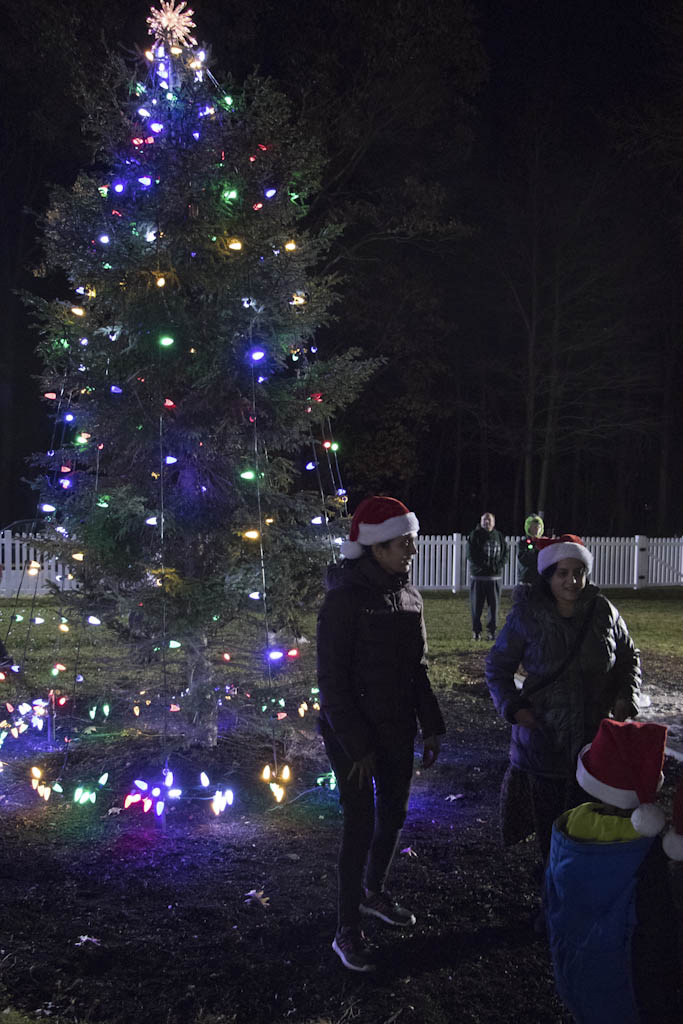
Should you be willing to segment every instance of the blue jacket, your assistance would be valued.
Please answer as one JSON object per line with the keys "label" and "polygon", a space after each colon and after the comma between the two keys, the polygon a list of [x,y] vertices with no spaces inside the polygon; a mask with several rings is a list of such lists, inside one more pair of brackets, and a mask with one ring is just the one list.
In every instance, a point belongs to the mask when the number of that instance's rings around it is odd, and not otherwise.
{"label": "blue jacket", "polygon": [[623,842],[598,842],[578,841],[568,836],[563,829],[566,813],[554,824],[545,884],[546,910],[550,945],[558,994],[576,1018],[577,1024],[640,1024],[641,1018],[634,988],[632,946],[637,923],[636,898],[641,868],[657,839],[641,838]]}

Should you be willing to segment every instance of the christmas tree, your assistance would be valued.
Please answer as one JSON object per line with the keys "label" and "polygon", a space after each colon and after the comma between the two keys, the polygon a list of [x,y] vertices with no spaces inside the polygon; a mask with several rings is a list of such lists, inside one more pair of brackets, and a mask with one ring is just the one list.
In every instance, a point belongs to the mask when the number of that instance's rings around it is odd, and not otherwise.
{"label": "christmas tree", "polygon": [[93,165],[68,189],[55,190],[43,227],[46,271],[64,271],[74,294],[51,302],[32,298],[42,337],[43,391],[55,420],[51,450],[39,457],[43,531],[76,578],[81,612],[117,625],[128,618],[133,633],[155,648],[181,647],[186,659],[185,711],[203,741],[215,742],[214,636],[221,623],[258,606],[265,625],[262,659],[280,656],[267,647],[275,629],[298,631],[301,611],[317,591],[333,545],[331,520],[345,514],[345,493],[335,473],[318,474],[318,490],[304,486],[330,458],[329,416],[356,396],[372,368],[353,351],[327,360],[316,350],[315,332],[330,320],[339,282],[318,270],[339,228],[306,229],[307,206],[319,188],[324,157],[281,92],[254,74],[239,88],[232,83],[219,85],[194,34],[193,12],[166,0],[148,18],[153,42],[133,80],[123,62],[112,60],[106,92],[101,90],[85,124],[95,143]]}

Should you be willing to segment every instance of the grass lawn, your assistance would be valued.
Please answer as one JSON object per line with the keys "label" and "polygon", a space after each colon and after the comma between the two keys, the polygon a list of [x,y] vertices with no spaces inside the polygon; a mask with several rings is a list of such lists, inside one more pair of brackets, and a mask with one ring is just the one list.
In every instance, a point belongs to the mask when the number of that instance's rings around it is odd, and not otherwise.
{"label": "grass lawn", "polygon": [[[646,659],[648,654],[683,656],[683,588],[660,588],[640,591],[624,589],[603,591],[621,612],[635,643]],[[452,687],[461,681],[459,666],[463,657],[487,649],[490,645],[484,641],[476,642],[471,639],[471,627],[468,591],[457,594],[426,592],[424,597],[431,666],[431,678],[436,687]],[[502,596],[499,629],[503,624],[511,605],[511,592],[505,591]]]}
{"label": "grass lawn", "polygon": [[[26,681],[33,695],[52,686],[69,688],[76,673],[83,676],[80,692],[103,696],[159,685],[163,670],[160,659],[145,666],[135,659],[130,644],[105,626],[82,626],[76,618],[63,623],[56,603],[52,598],[40,598],[36,602],[0,600],[0,636],[4,638],[10,628],[7,646],[14,658],[25,667]],[[489,648],[487,642],[472,642],[468,593],[424,592],[425,610],[433,684],[448,688],[461,682],[460,662]],[[683,588],[641,590],[612,590],[605,592],[623,615],[634,641],[646,658],[648,654],[683,656]],[[225,682],[255,682],[261,668],[252,652],[265,644],[257,616],[246,622],[229,623],[216,637],[216,671]],[[276,688],[288,681],[297,688],[311,684],[315,677],[314,643],[302,645],[300,662],[275,679]],[[167,651],[166,668],[171,687],[183,685],[183,649]],[[499,628],[503,623],[511,605],[511,592],[503,592]],[[316,623],[312,615],[306,625],[305,635],[313,641]],[[67,670],[55,680],[52,671],[55,663],[65,664]],[[46,620],[38,625],[30,621],[37,617]],[[230,662],[223,660],[224,651],[230,653]],[[60,625],[69,627],[68,632],[60,632]]]}

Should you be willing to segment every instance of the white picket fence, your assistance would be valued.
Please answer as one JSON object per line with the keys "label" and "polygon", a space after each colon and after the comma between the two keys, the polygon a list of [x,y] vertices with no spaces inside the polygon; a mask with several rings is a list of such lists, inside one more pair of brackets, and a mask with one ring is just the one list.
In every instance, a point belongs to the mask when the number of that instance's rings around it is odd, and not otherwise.
{"label": "white picket fence", "polygon": [[[641,588],[653,586],[683,586],[683,538],[651,538],[639,535],[634,537],[587,537],[583,540],[594,556],[592,580],[603,588],[618,587]],[[457,533],[450,535],[417,537],[417,552],[412,569],[412,580],[420,590],[448,590],[456,592],[469,586],[468,564],[466,557],[466,535]],[[518,537],[507,537],[511,553],[503,572],[502,585],[507,590],[518,583],[518,567],[516,557]]]}
{"label": "white picket fence", "polygon": [[[38,538],[23,534],[16,534],[9,530],[0,531],[0,564],[4,570],[0,582],[0,597],[13,597],[18,594],[26,596],[35,594],[39,596],[51,592],[47,582],[55,583],[62,591],[76,588],[77,583],[71,576],[69,568],[40,550]],[[40,567],[36,572],[36,564]]]}
{"label": "white picket fence", "polygon": [[[595,558],[592,580],[602,587],[631,587],[637,589],[652,586],[683,586],[683,538],[651,538],[639,535],[631,538],[589,537],[583,539]],[[41,552],[37,538],[0,530],[0,563],[4,569],[0,585],[0,597],[35,594],[41,595],[49,592],[48,580],[64,590],[72,589],[78,584],[70,577],[69,568]],[[440,536],[420,536],[417,540],[417,552],[412,569],[412,581],[422,590],[448,590],[456,592],[469,586],[465,534],[456,534]],[[503,572],[502,587],[508,590],[516,585],[518,572],[516,557],[517,537],[509,537],[510,556]],[[31,569],[31,561],[41,566],[37,571]]]}

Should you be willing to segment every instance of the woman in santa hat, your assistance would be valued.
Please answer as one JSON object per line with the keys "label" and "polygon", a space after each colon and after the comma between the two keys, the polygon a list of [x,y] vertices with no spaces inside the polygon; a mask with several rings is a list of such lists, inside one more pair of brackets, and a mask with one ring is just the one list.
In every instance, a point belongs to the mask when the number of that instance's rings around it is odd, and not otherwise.
{"label": "woman in santa hat", "polygon": [[[621,721],[637,716],[640,679],[640,660],[623,619],[612,603],[589,581],[593,557],[578,536],[567,534],[557,538],[538,538],[538,579],[533,585],[515,588],[513,608],[486,662],[486,681],[497,710],[512,726],[509,767],[501,790],[502,829],[504,845],[512,845],[535,832],[543,862],[547,859],[553,820],[566,809],[585,800],[573,776],[579,750],[594,737],[601,720],[611,715]],[[515,676],[520,663],[527,674],[521,689],[516,687]]]}
{"label": "woman in santa hat", "polygon": [[318,677],[321,699],[320,730],[337,780],[344,817],[343,833],[338,864],[338,925],[332,947],[346,968],[363,973],[374,969],[373,957],[361,929],[361,918],[375,918],[394,928],[414,926],[415,914],[395,902],[384,887],[406,814],[413,770],[414,743],[418,720],[423,736],[423,767],[428,767],[436,761],[445,724],[427,675],[426,642],[421,593],[407,580],[420,523],[400,500],[376,495],[361,502],[353,517],[349,539],[340,548],[345,560],[329,580],[329,589],[319,613],[317,639]]}

